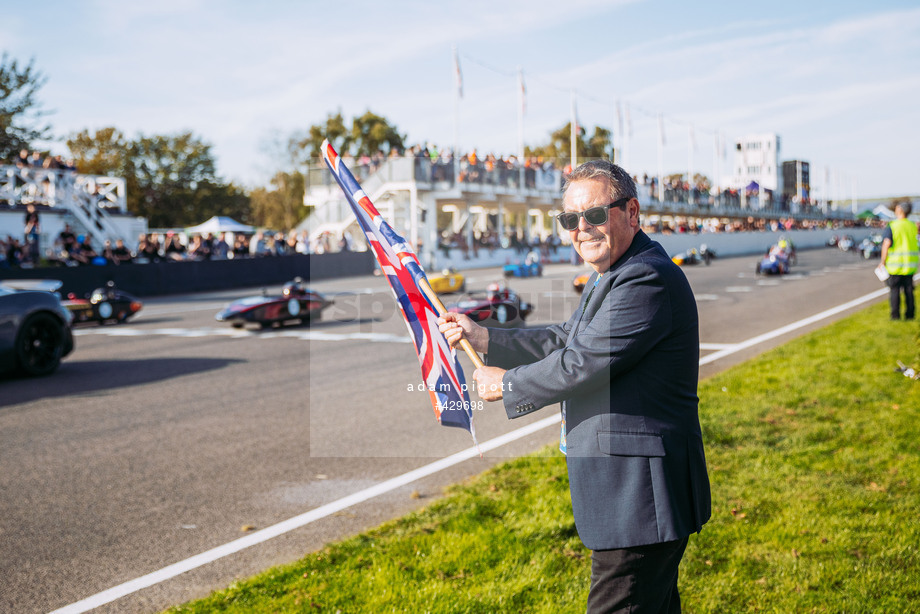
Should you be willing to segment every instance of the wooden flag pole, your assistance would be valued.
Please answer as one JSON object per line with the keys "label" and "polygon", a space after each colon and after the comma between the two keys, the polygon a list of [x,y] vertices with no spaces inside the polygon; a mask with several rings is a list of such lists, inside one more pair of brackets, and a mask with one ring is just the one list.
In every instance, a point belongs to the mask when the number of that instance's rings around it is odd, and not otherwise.
{"label": "wooden flag pole", "polygon": [[[423,279],[418,281],[419,286],[437,310],[439,315],[447,314],[447,310],[427,281]],[[467,339],[463,338],[460,342],[460,346],[464,350],[471,360],[476,368],[480,368],[485,366],[482,360]]]}

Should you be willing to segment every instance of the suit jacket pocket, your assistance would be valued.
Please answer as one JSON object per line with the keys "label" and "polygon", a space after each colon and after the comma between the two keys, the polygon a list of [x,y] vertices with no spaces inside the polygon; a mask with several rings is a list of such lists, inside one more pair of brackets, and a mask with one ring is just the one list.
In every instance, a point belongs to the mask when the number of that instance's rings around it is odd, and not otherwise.
{"label": "suit jacket pocket", "polygon": [[665,457],[665,449],[661,435],[650,433],[637,433],[605,432],[601,431],[597,433],[598,444],[600,452],[610,455],[621,456]]}

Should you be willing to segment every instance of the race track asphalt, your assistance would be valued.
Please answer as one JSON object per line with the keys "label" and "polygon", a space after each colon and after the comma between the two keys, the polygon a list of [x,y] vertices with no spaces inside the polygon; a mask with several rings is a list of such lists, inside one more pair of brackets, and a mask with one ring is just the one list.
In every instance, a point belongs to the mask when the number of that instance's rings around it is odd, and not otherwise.
{"label": "race track asphalt", "polygon": [[[437,425],[426,393],[414,389],[421,381],[419,365],[384,279],[372,276],[315,283],[313,287],[336,298],[320,323],[271,331],[236,331],[214,320],[214,314],[230,300],[259,290],[187,295],[148,300],[138,319],[119,326],[81,326],[76,332],[76,349],[52,378],[0,379],[0,612],[48,612],[297,515],[471,446],[467,432]],[[880,289],[872,270],[876,262],[828,248],[801,252],[791,274],[780,277],[755,276],[756,257],[716,259],[711,266],[685,267],[700,308],[702,356]],[[523,439],[280,536],[99,607],[98,612],[154,612],[208,592],[430,503],[446,485],[476,474],[501,461],[555,441],[559,427],[544,429]],[[511,286],[536,305],[529,326],[565,320],[578,301],[570,282],[580,267],[551,264],[542,278],[511,281]],[[555,407],[512,422],[498,406],[488,406],[474,417],[481,442],[551,415]],[[701,367],[702,378],[828,322],[823,321]],[[500,269],[468,271],[467,287],[476,289],[500,278]],[[474,368],[465,356],[461,358],[468,379]]]}

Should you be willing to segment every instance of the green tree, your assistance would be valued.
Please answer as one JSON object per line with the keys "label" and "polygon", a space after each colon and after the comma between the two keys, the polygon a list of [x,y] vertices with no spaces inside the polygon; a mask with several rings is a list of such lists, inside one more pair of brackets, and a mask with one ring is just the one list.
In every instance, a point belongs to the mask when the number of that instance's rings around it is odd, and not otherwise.
{"label": "green tree", "polygon": [[23,149],[31,149],[32,142],[50,138],[50,125],[42,125],[42,118],[47,114],[40,107],[36,97],[38,91],[46,82],[44,75],[35,68],[33,59],[23,66],[4,52],[0,60],[0,160],[12,160]]}
{"label": "green tree", "polygon": [[128,211],[147,218],[151,227],[176,227],[196,224],[214,215],[227,215],[247,224],[252,216],[249,196],[243,188],[222,182],[216,175],[216,168],[210,146],[191,133],[146,136],[140,135],[132,140],[127,139],[116,127],[107,127],[92,132],[85,130],[72,134],[66,142],[81,173],[123,177],[126,182]]}
{"label": "green tree", "polygon": [[586,158],[595,159],[603,158],[606,159],[613,159],[612,152],[612,131],[599,126],[596,126],[592,135],[588,140],[586,144]]}
{"label": "green tree", "polygon": [[292,229],[305,217],[304,196],[305,183],[303,174],[296,172],[291,173],[283,172],[277,172],[270,182],[271,188],[258,188],[252,191],[251,200],[253,223],[259,226],[286,231]]}
{"label": "green tree", "polygon": [[360,117],[354,118],[351,131],[352,141],[356,147],[355,155],[372,155],[380,151],[388,152],[391,148],[403,153],[404,147],[405,135],[400,135],[396,127],[392,125],[383,117],[368,111]]}
{"label": "green tree", "polygon": [[[579,162],[589,159],[611,159],[611,131],[598,126],[594,128],[591,138],[586,138],[587,134],[583,126],[577,126],[576,139],[576,151]],[[553,160],[558,164],[563,166],[568,163],[571,157],[571,121],[551,133],[549,142],[541,146],[525,149],[525,156],[540,156]]]}
{"label": "green tree", "polygon": [[192,223],[199,223],[215,215],[227,216],[246,224],[251,224],[253,219],[250,195],[245,189],[232,183],[228,184],[216,183],[209,180],[205,180],[198,183],[197,187],[190,195],[191,204],[190,209],[196,217]]}
{"label": "green tree", "polygon": [[288,147],[291,160],[299,164],[314,163],[319,163],[321,156],[320,148],[325,139],[329,139],[330,143],[336,151],[343,154],[350,149],[352,140],[351,132],[346,126],[342,115],[340,111],[334,115],[329,113],[324,124],[311,125],[306,134],[296,133],[290,138]]}
{"label": "green tree", "polygon": [[319,163],[321,158],[320,148],[324,139],[328,139],[335,150],[342,155],[350,153],[356,156],[376,154],[379,150],[386,152],[394,148],[400,152],[404,150],[406,136],[399,133],[398,129],[385,118],[367,110],[362,116],[353,118],[349,129],[340,112],[328,115],[324,123],[311,125],[306,133],[295,133],[288,141],[288,148],[291,159],[299,165],[308,163],[313,164]]}
{"label": "green tree", "polygon": [[200,201],[195,195],[199,187],[205,188],[220,183],[216,176],[215,163],[208,145],[189,132],[171,136],[140,136],[130,144],[125,172],[128,206],[129,211],[147,218],[151,227],[167,227],[193,225],[201,222]]}
{"label": "green tree", "polygon": [[117,129],[113,127],[107,127],[97,130],[92,134],[87,130],[72,134],[67,138],[66,144],[80,173],[96,175],[124,176],[128,161],[129,143],[123,134]]}

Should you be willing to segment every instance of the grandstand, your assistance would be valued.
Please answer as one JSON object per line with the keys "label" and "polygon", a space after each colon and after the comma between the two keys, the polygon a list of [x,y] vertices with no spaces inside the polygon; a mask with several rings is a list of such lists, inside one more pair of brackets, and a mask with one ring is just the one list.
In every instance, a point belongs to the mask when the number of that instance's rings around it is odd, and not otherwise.
{"label": "grandstand", "polygon": [[[471,246],[475,234],[488,232],[504,238],[513,231],[523,233],[523,239],[544,239],[558,231],[552,219],[562,208],[561,191],[564,171],[551,164],[520,164],[501,158],[490,165],[473,153],[458,160],[442,156],[432,160],[423,155],[388,157],[373,165],[366,161],[344,160],[378,209],[394,228],[415,246],[423,263],[432,266],[438,261],[436,253],[443,233],[463,235]],[[792,207],[742,191],[726,191],[715,196],[680,186],[665,185],[664,190],[657,190],[655,180],[636,179],[644,219],[677,219],[778,220],[847,222],[854,219],[852,209]],[[299,228],[308,230],[313,242],[325,234],[338,239],[344,236],[359,242],[361,234],[342,192],[325,166],[312,165],[307,173],[304,204],[313,210]],[[569,237],[561,236],[560,241],[564,244]]]}
{"label": "grandstand", "polygon": [[128,214],[126,207],[126,187],[124,178],[87,175],[71,170],[50,169],[9,165],[0,165],[0,237],[12,236],[22,238],[24,215],[27,205],[34,204],[40,216],[41,228],[39,243],[42,256],[53,250],[55,240],[65,224],[69,224],[77,234],[91,234],[95,245],[100,248],[106,240],[123,239],[128,247],[134,248],[139,234],[147,231],[147,220]]}

